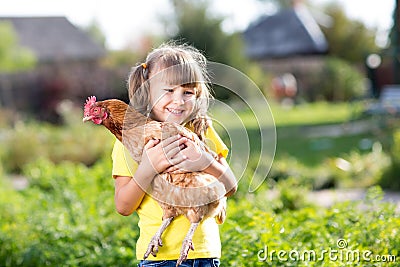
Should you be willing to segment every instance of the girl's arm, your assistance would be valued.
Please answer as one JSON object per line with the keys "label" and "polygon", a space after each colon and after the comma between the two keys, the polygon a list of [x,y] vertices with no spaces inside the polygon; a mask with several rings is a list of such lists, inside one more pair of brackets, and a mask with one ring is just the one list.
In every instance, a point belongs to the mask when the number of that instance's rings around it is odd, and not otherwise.
{"label": "girl's arm", "polygon": [[212,175],[218,179],[224,184],[226,192],[226,196],[231,196],[236,192],[237,188],[237,183],[236,178],[228,164],[226,160],[223,156],[219,155],[216,161],[209,153],[202,150],[192,141],[184,137],[184,138],[186,147],[177,154],[175,159],[181,162],[170,167],[166,171],[174,173],[186,172],[190,172],[203,171],[207,173]]}
{"label": "girl's arm", "polygon": [[116,208],[118,213],[122,215],[127,216],[133,213],[139,206],[145,194],[145,193],[136,182],[132,177],[124,176],[116,176],[115,179],[115,196],[114,196]]}
{"label": "girl's arm", "polygon": [[237,190],[237,183],[236,178],[224,157],[220,156],[218,160],[216,162],[215,160],[206,168],[203,171],[212,175],[217,178],[224,184],[226,192],[227,192],[225,196],[228,197],[233,195]]}
{"label": "girl's arm", "polygon": [[141,162],[138,166],[133,178],[128,176],[115,176],[115,203],[117,211],[122,215],[127,216],[133,213],[139,206],[145,194],[145,190],[150,187],[152,181],[157,174],[162,172],[173,164],[179,164],[182,159],[173,157],[178,153],[179,153],[180,147],[184,141],[180,136],[173,136],[162,141],[156,140],[151,140],[144,146]]}

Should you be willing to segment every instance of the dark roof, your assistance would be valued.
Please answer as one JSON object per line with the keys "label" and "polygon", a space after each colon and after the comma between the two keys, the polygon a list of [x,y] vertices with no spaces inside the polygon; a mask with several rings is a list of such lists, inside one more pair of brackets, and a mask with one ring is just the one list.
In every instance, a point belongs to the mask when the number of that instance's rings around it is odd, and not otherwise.
{"label": "dark roof", "polygon": [[0,21],[7,21],[11,23],[15,30],[19,40],[19,44],[32,50],[35,54],[39,61],[71,60],[92,59],[98,58],[105,54],[105,49],[100,45],[96,43],[83,31],[72,24],[64,17],[0,17]]}
{"label": "dark roof", "polygon": [[246,53],[249,57],[254,59],[287,57],[295,55],[305,55],[326,53],[328,49],[328,45],[324,35],[316,22],[308,10],[304,6],[300,5],[292,8],[284,10],[274,15],[261,18],[261,19],[249,26],[247,30],[243,33],[246,46]]}

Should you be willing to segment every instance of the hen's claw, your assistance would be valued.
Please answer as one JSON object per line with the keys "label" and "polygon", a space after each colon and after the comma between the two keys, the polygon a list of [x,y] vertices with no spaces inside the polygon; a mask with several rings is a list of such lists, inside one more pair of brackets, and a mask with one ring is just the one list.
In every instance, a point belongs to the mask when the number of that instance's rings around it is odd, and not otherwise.
{"label": "hen's claw", "polygon": [[148,246],[148,248],[144,255],[144,259],[146,259],[150,254],[151,253],[155,258],[159,250],[159,247],[162,247],[162,240],[160,236],[156,235],[151,239],[151,240]]}
{"label": "hen's claw", "polygon": [[176,267],[180,265],[181,263],[187,259],[190,248],[192,250],[194,250],[194,247],[191,239],[185,239],[183,242],[181,250],[179,259],[177,260]]}
{"label": "hen's claw", "polygon": [[161,246],[162,246],[162,242],[161,237],[163,233],[168,226],[172,221],[174,217],[168,217],[170,218],[163,219],[162,223],[160,227],[156,233],[152,238],[148,246],[148,248],[144,255],[144,259],[146,259],[150,254],[151,253],[155,258]]}

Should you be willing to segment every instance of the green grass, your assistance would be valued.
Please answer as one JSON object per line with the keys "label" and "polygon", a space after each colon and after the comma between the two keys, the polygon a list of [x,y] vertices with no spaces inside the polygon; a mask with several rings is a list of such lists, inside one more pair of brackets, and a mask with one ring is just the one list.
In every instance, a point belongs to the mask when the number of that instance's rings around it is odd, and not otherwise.
{"label": "green grass", "polygon": [[291,107],[285,107],[275,102],[268,102],[269,106],[263,102],[251,103],[246,107],[240,104],[232,104],[228,107],[218,108],[211,109],[211,116],[227,127],[232,128],[241,127],[242,123],[248,128],[259,128],[259,122],[261,127],[274,125],[277,127],[289,126],[330,124],[347,122],[359,116],[363,104],[358,102],[350,103],[333,103],[321,102],[302,104]]}
{"label": "green grass", "polygon": [[[372,151],[372,145],[376,142],[381,142],[382,137],[372,133],[368,133],[353,135],[348,135],[337,137],[323,137],[315,138],[304,136],[300,134],[296,134],[297,128],[289,127],[282,127],[277,129],[277,139],[275,157],[276,160],[281,160],[290,157],[294,158],[299,162],[307,166],[314,167],[324,163],[327,158],[338,157],[348,154],[353,151],[356,151],[362,154]],[[249,135],[251,154],[258,154],[260,145],[260,136],[259,131],[250,128],[247,132]],[[242,144],[237,144],[238,146],[242,146]],[[294,133],[292,135],[287,133]],[[241,150],[242,148],[236,149]]]}
{"label": "green grass", "polygon": [[318,102],[312,103],[298,105],[291,108],[286,108],[276,103],[272,103],[270,104],[274,119],[277,127],[297,125],[314,125],[323,124],[342,123],[350,120],[356,117],[361,109],[362,105],[361,103],[337,103]]}
{"label": "green grass", "polygon": [[356,151],[362,154],[371,151],[373,143],[381,141],[374,133],[369,133],[353,135],[348,135],[332,138],[334,137],[326,137],[312,138],[300,136],[296,137],[286,135],[286,136],[281,135],[278,133],[283,132],[290,131],[290,129],[278,129],[277,140],[276,159],[283,159],[286,157],[293,157],[303,164],[309,166],[317,166],[324,163],[327,158],[336,157],[340,157],[354,151]]}
{"label": "green grass", "polygon": [[[338,124],[346,123],[356,119],[360,112],[362,103],[333,103],[319,102],[295,106],[289,109],[275,103],[270,104],[271,109],[276,127],[276,148],[275,159],[280,160],[289,157],[294,158],[302,164],[311,167],[323,164],[326,159],[332,157],[339,157],[354,151],[362,153],[370,152],[373,143],[380,142],[390,135],[381,131],[378,136],[377,133],[369,132],[352,135],[346,135],[335,137],[310,137],[305,134],[305,127],[319,126],[323,125]],[[231,135],[237,135],[240,129],[245,126],[250,144],[251,154],[258,154],[261,141],[260,132],[254,114],[266,114],[264,120],[267,124],[261,124],[262,127],[274,126],[269,123],[270,108],[264,106],[264,113],[262,107],[257,105],[251,110],[249,109],[237,111],[239,117],[235,118],[232,114],[218,110],[212,113],[227,130],[223,131],[221,127],[216,129],[223,135],[224,141],[228,143],[227,132]],[[245,142],[237,142],[233,144],[235,150],[241,151],[247,148]],[[231,109],[235,109],[234,105]]]}

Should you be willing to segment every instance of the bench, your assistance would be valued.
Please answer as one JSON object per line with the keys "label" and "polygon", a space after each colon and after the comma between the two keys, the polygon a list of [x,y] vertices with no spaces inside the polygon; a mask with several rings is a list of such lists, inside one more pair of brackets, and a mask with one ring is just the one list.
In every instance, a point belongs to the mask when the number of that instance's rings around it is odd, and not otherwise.
{"label": "bench", "polygon": [[378,102],[373,103],[366,109],[364,113],[369,115],[400,114],[400,85],[388,85],[384,86],[381,92]]}

